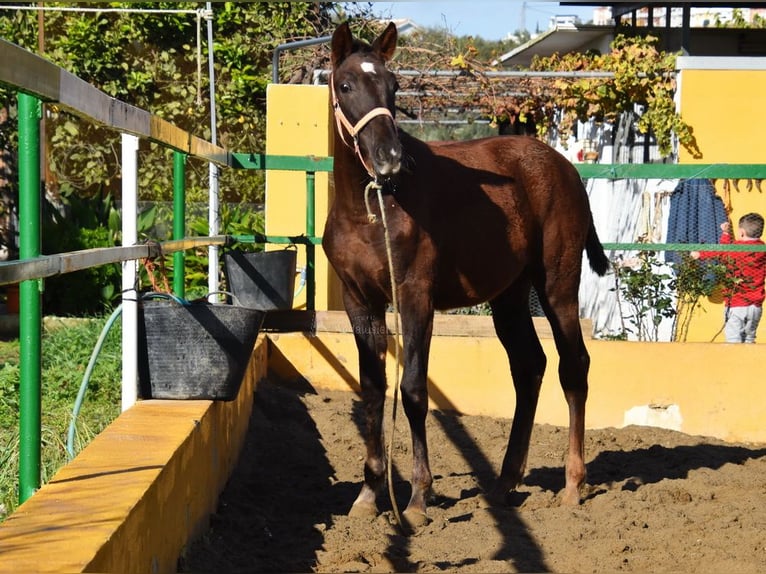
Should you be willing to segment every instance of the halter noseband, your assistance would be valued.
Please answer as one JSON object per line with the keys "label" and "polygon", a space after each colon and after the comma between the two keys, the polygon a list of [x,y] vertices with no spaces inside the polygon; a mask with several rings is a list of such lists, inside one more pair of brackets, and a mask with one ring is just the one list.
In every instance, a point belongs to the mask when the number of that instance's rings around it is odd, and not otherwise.
{"label": "halter noseband", "polygon": [[[329,83],[331,91],[333,112],[335,116],[337,129],[345,145],[354,149],[355,153],[370,176],[373,180],[377,179],[374,171],[367,163],[363,157],[359,146],[358,135],[365,126],[373,119],[378,116],[388,116],[395,125],[394,117],[388,108],[384,107],[378,107],[374,108],[366,114],[354,124],[350,122],[341,109],[340,104],[335,92],[332,74],[330,74]],[[347,142],[343,128],[349,133],[353,141],[353,146]]]}

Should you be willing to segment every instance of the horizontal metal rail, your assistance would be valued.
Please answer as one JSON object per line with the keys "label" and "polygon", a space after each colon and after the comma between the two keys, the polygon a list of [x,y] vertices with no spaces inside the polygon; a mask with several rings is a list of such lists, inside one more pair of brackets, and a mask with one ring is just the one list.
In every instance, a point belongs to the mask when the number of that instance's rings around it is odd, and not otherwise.
{"label": "horizontal metal rail", "polygon": [[[233,242],[308,245],[321,245],[322,237],[302,235],[282,236],[256,233],[251,235],[196,237],[132,246],[91,249],[0,263],[0,286],[32,279],[39,279],[86,269],[94,266],[131,260],[156,257],[197,247],[224,246]],[[579,163],[574,165],[583,178],[613,179],[690,178],[702,177],[740,179],[766,179],[766,165],[758,164],[587,164]],[[307,157],[238,153],[231,153],[231,167],[243,169],[265,169],[315,172],[319,171],[328,172],[333,170],[333,157]],[[766,246],[694,244],[640,243],[603,243],[606,250],[655,251],[716,251],[721,252],[766,251]]]}
{"label": "horizontal metal rail", "polygon": [[[321,245],[322,238],[303,235],[291,236],[282,236],[259,234],[228,236],[227,235],[195,237],[124,247],[97,248],[0,263],[0,285],[14,284],[25,280],[40,279],[82,270],[95,266],[137,259],[154,258],[180,251],[213,245],[224,246],[235,242],[259,244],[264,243],[290,245]],[[649,251],[669,251],[688,252],[695,251],[718,252],[755,252],[766,251],[766,245],[718,244],[701,243],[687,244],[645,243],[612,243],[606,242],[602,244],[606,250]]]}
{"label": "horizontal metal rail", "polygon": [[741,164],[727,163],[705,164],[670,164],[658,163],[636,164],[600,164],[576,163],[575,167],[583,178],[606,179],[687,179],[703,178],[718,179],[766,179],[766,164]]}
{"label": "horizontal metal rail", "polygon": [[230,243],[233,237],[225,235],[214,236],[192,237],[179,240],[171,240],[159,243],[155,242],[132,246],[101,248],[96,248],[62,253],[0,263],[0,285],[18,283],[25,280],[40,279],[87,269],[91,267],[131,260],[153,258],[178,251],[213,245],[225,245]]}
{"label": "horizontal metal rail", "polygon": [[750,244],[730,244],[708,243],[687,243],[683,244],[673,243],[654,243],[639,242],[635,243],[602,243],[605,250],[652,251],[673,251],[680,252],[703,251],[708,253],[719,252],[723,253],[728,252],[761,252],[766,251],[766,245]]}
{"label": "horizontal metal rail", "polygon": [[309,156],[270,155],[254,153],[231,153],[231,167],[242,169],[269,170],[301,171],[308,172],[329,172],[333,170],[333,157]]}
{"label": "horizontal metal rail", "polygon": [[303,235],[287,236],[267,235],[258,233],[250,235],[240,235],[232,236],[233,239],[242,243],[253,243],[258,244],[262,243],[296,245],[321,245],[322,241],[321,237]]}

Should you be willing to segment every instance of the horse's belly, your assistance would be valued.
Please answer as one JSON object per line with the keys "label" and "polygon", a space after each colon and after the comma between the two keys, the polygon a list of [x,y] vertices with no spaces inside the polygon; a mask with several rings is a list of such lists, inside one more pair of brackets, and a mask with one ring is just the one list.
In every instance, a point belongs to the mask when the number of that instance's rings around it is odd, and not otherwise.
{"label": "horse's belly", "polygon": [[500,266],[496,263],[488,263],[483,270],[470,273],[462,272],[457,268],[452,272],[443,270],[434,286],[434,307],[439,310],[445,310],[476,305],[492,299],[511,285],[519,276],[522,266],[504,265]]}

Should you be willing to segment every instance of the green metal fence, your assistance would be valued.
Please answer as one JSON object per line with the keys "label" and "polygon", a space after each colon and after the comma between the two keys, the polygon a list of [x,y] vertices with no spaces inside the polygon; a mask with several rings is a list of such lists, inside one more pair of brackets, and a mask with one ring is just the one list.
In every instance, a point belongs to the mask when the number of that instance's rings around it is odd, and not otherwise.
{"label": "green metal fence", "polygon": [[[182,130],[162,119],[111,97],[66,71],[20,47],[0,39],[0,83],[17,91],[19,122],[19,176],[20,260],[0,263],[0,286],[20,282],[20,436],[19,459],[20,503],[30,497],[40,485],[41,399],[41,279],[94,266],[152,257],[173,253],[175,266],[182,271],[174,275],[173,287],[177,295],[184,296],[184,250],[202,246],[224,245],[234,240],[259,242],[304,244],[307,251],[307,306],[313,309],[315,293],[315,246],[321,241],[315,235],[314,185],[316,171],[332,171],[332,158],[269,156],[261,154],[235,154]],[[97,249],[43,256],[40,251],[40,131],[41,105],[50,101],[78,116],[121,132],[153,141],[174,150],[174,219],[172,240],[156,244]],[[274,169],[306,172],[307,211],[305,229],[294,236],[208,237],[184,237],[185,207],[185,161],[188,156],[233,169]]]}
{"label": "green metal fence", "polygon": [[[21,282],[21,312],[20,332],[21,353],[20,426],[20,499],[23,503],[40,485],[40,438],[41,322],[40,291],[42,278],[100,265],[173,253],[175,266],[182,272],[174,274],[173,287],[177,295],[183,296],[183,252],[194,247],[226,244],[230,241],[304,245],[307,255],[307,307],[313,310],[315,293],[315,248],[322,240],[316,236],[315,207],[315,173],[332,171],[332,158],[284,156],[231,152],[196,137],[144,111],[114,99],[34,54],[0,39],[0,83],[18,89],[20,173],[20,260],[0,264],[0,285]],[[153,141],[174,150],[174,216],[173,239],[159,244],[126,246],[44,256],[40,256],[39,131],[40,108],[42,102],[55,102],[77,115],[120,131]],[[185,203],[184,185],[185,161],[189,156],[232,169],[291,170],[305,172],[307,201],[304,229],[291,236],[252,235],[242,236],[184,237]],[[583,179],[721,178],[766,179],[766,164],[613,164],[578,164],[577,168]],[[607,243],[604,248],[611,250],[689,251],[710,248],[709,244]],[[721,246],[721,250],[742,250],[740,246]]]}

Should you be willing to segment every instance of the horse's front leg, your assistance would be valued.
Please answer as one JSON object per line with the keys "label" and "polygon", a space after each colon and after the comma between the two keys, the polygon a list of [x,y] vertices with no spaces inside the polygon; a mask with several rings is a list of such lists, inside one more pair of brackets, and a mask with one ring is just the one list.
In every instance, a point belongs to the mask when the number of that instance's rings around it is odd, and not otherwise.
{"label": "horse's front leg", "polygon": [[411,486],[411,497],[404,513],[405,520],[414,527],[427,523],[427,502],[430,496],[433,481],[429,462],[426,431],[426,421],[429,404],[427,384],[427,375],[429,354],[433,323],[433,307],[425,289],[417,292],[403,293],[401,306],[403,366],[401,382],[401,392],[402,404],[410,426],[413,460]]}
{"label": "horse's front leg", "polygon": [[361,393],[363,402],[364,420],[363,432],[366,449],[366,455],[364,467],[364,484],[349,513],[351,515],[377,515],[376,497],[385,484],[386,474],[386,460],[382,422],[386,388],[385,367],[385,359],[387,348],[385,317],[384,310],[372,311],[366,307],[355,303],[350,297],[346,297],[346,308],[352,327],[358,351]]}

